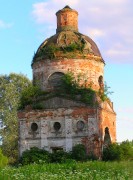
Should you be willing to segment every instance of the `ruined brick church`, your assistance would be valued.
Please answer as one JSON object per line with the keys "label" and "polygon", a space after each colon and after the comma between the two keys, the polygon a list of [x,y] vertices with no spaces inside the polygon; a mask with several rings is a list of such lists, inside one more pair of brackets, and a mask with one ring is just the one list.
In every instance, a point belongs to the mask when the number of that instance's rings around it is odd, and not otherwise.
{"label": "ruined brick church", "polygon": [[[71,151],[73,146],[77,144],[84,144],[86,148],[87,153],[96,155],[96,156],[101,158],[103,147],[112,142],[116,142],[116,113],[114,112],[113,105],[109,98],[103,100],[99,97],[98,92],[104,92],[104,69],[105,63],[97,46],[93,40],[89,37],[80,33],[78,30],[78,12],[72,9],[68,6],[66,6],[56,13],[57,19],[57,25],[56,34],[45,40],[40,46],[35,54],[32,62],[33,76],[33,83],[38,83],[42,91],[45,91],[44,95],[40,96],[37,101],[34,102],[34,106],[29,106],[18,112],[19,126],[19,147],[20,155],[26,150],[35,147],[41,148],[51,152],[58,150]],[[73,99],[69,94],[63,95],[58,90],[61,85],[62,77],[69,72],[72,72],[76,80],[81,75],[80,85],[84,81],[88,85],[96,92],[93,98],[93,104],[91,104],[84,102],[80,94],[76,94]],[[36,106],[42,104],[40,109]]]}

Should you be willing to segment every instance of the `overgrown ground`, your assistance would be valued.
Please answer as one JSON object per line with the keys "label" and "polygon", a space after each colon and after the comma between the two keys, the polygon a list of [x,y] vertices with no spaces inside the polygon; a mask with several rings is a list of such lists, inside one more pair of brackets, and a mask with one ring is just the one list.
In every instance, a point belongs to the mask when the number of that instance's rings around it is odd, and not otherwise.
{"label": "overgrown ground", "polygon": [[29,165],[16,168],[14,167],[7,167],[3,169],[0,170],[0,180],[51,180],[67,180],[65,179],[72,180],[133,180],[133,161],[121,162],[101,162],[97,161],[80,163],[73,161],[63,164],[44,164],[40,162],[41,164],[38,165],[36,164]]}

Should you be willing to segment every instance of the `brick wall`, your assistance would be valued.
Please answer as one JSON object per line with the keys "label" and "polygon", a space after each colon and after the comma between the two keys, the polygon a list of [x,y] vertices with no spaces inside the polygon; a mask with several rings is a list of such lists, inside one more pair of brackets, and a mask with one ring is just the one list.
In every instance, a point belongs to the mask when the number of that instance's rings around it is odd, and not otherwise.
{"label": "brick wall", "polygon": [[57,17],[57,32],[61,31],[62,30],[71,30],[78,31],[78,15],[77,11],[70,9],[67,9],[60,11],[56,13]]}
{"label": "brick wall", "polygon": [[41,87],[43,90],[47,90],[50,89],[48,82],[49,76],[56,72],[68,73],[67,72],[69,71],[74,73],[75,78],[77,78],[78,75],[81,74],[83,75],[83,83],[85,79],[87,83],[88,84],[93,82],[92,87],[93,89],[98,90],[99,90],[99,85],[98,80],[100,76],[103,76],[104,72],[104,63],[100,61],[95,60],[95,57],[94,57],[90,59],[72,59],[54,60],[44,60],[34,63],[32,69],[33,67],[33,75],[35,80],[40,81]]}

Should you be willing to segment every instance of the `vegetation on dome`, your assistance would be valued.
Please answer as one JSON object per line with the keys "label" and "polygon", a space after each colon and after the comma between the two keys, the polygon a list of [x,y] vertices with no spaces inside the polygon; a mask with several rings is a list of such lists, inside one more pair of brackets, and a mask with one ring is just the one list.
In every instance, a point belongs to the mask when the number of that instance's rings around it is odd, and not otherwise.
{"label": "vegetation on dome", "polygon": [[65,53],[68,52],[71,52],[78,51],[83,53],[84,45],[83,43],[72,43],[68,45],[63,47],[63,45],[60,49]]}
{"label": "vegetation on dome", "polygon": [[68,45],[64,46],[63,45],[59,47],[60,46],[58,46],[53,43],[49,44],[51,45],[47,45],[37,51],[34,55],[32,63],[41,59],[50,59],[50,60],[54,59],[58,59],[58,56],[61,57],[59,56],[63,57],[76,58],[79,54],[83,57],[84,57],[84,53],[83,52],[84,48],[84,44],[82,43],[72,43]]}
{"label": "vegetation on dome", "polygon": [[40,58],[41,57],[49,59],[54,59],[56,57],[55,53],[60,49],[52,43],[51,45],[45,46],[42,48],[38,50],[40,51],[38,51],[34,54],[33,61],[33,63],[35,59],[36,61],[36,58]]}
{"label": "vegetation on dome", "polygon": [[92,42],[89,42],[89,41],[85,39],[85,36],[77,32],[67,31],[63,31],[51,37],[47,40],[45,41],[44,45],[42,44],[34,55],[32,63],[33,63],[40,60],[46,59],[50,59],[50,60],[54,59],[65,58],[73,58],[75,59],[81,57],[79,58],[83,58],[87,57],[88,54],[93,53],[91,45]]}

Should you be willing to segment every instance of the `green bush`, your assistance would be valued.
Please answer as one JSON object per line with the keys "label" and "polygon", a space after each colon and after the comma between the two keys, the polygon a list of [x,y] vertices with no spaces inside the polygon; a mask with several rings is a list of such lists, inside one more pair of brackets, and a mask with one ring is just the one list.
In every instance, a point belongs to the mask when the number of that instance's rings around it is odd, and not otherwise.
{"label": "green bush", "polygon": [[103,157],[101,158],[105,161],[111,160],[110,161],[116,160],[120,160],[121,159],[121,155],[122,153],[120,147],[117,143],[112,143],[114,144],[110,144],[108,147],[104,148],[103,153]]}
{"label": "green bush", "polygon": [[47,162],[45,163],[49,162],[49,152],[48,152],[44,150],[36,148],[38,147],[34,147],[29,150],[24,151],[21,158],[20,157],[20,162],[23,166],[24,165],[35,163],[40,164],[38,163],[43,163]]}
{"label": "green bush", "polygon": [[21,157],[19,162],[23,165],[31,164],[34,163],[38,164],[43,163],[61,163],[65,162],[70,159],[71,159],[71,153],[64,152],[63,150],[58,151],[51,153],[49,153],[49,152],[42,149],[38,149],[37,147],[34,147],[29,150],[24,151],[22,155],[22,157]]}
{"label": "green bush", "polygon": [[128,141],[125,141],[120,144],[115,143],[111,144],[106,148],[104,148],[103,153],[103,160],[107,161],[110,160],[108,161],[119,160],[133,160],[133,147],[132,143]]}
{"label": "green bush", "polygon": [[88,155],[87,159],[91,161],[99,160],[98,159],[98,157],[92,152]]}
{"label": "green bush", "polygon": [[50,154],[50,162],[53,163],[64,163],[69,159],[71,159],[71,153],[65,152],[62,150],[58,151],[57,151]]}
{"label": "green bush", "polygon": [[35,100],[36,97],[39,93],[39,88],[35,86],[31,85],[30,85],[22,91],[20,102],[20,106],[19,109],[23,109],[26,105],[28,105],[32,104],[34,98]]}
{"label": "green bush", "polygon": [[82,144],[78,144],[74,146],[72,150],[72,158],[78,161],[83,161],[87,160],[87,155],[85,146]]}
{"label": "green bush", "polygon": [[120,146],[122,153],[122,159],[127,160],[133,160],[133,143],[128,141],[123,141],[120,145]]}
{"label": "green bush", "polygon": [[2,154],[2,150],[0,148],[0,168],[1,168],[5,167],[8,163],[8,158]]}
{"label": "green bush", "polygon": [[72,150],[72,152],[66,152],[62,150],[56,151],[52,153],[49,153],[49,152],[42,149],[38,149],[37,147],[34,147],[29,150],[24,151],[21,158],[20,157],[19,163],[23,164],[21,165],[26,165],[34,163],[38,164],[42,163],[64,163],[75,160],[79,161],[83,161],[87,160],[87,156],[85,146],[81,144],[77,144],[79,145],[74,146]]}

